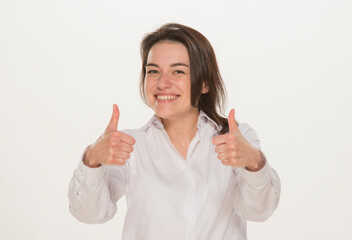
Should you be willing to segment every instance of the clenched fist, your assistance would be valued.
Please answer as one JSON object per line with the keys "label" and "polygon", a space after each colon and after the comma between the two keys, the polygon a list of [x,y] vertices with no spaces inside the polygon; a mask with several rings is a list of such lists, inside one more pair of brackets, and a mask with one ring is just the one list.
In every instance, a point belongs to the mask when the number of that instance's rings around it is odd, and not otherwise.
{"label": "clenched fist", "polygon": [[249,143],[241,133],[236,123],[234,113],[234,109],[232,109],[229,114],[228,119],[229,129],[229,133],[222,135],[215,136],[212,141],[215,146],[216,144],[215,151],[218,155],[218,159],[220,159],[224,165],[228,166],[237,167],[244,167],[250,171],[257,171],[261,169],[265,164],[262,158],[260,151]]}
{"label": "clenched fist", "polygon": [[130,158],[130,153],[134,150],[133,146],[135,143],[135,139],[131,136],[117,130],[118,123],[119,117],[119,109],[115,103],[113,106],[113,113],[110,122],[102,136],[93,144],[88,147],[83,160],[84,164],[90,167],[99,167],[103,164],[110,165],[123,165],[127,162],[125,161]]}

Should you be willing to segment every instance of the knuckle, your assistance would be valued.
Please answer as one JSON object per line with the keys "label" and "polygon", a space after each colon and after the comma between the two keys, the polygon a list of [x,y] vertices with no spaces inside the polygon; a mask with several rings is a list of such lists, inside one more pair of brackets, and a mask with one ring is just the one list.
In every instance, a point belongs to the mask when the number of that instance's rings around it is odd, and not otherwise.
{"label": "knuckle", "polygon": [[226,160],[222,160],[222,164],[226,166],[230,165],[228,164],[230,163]]}
{"label": "knuckle", "polygon": [[231,140],[233,135],[229,134],[226,135],[226,140]]}
{"label": "knuckle", "polygon": [[110,149],[111,148],[114,146],[114,142],[113,141],[109,141],[108,145]]}
{"label": "knuckle", "polygon": [[120,159],[117,159],[118,164],[121,165],[125,165],[126,163],[126,159],[118,158]]}
{"label": "knuckle", "polygon": [[113,148],[109,148],[108,151],[109,156],[112,157],[112,156],[114,153],[114,152]]}
{"label": "knuckle", "polygon": [[112,136],[109,136],[108,141],[111,142],[115,142],[116,141],[116,137]]}
{"label": "knuckle", "polygon": [[120,132],[116,131],[117,132],[113,132],[110,136],[114,138],[119,138],[121,136]]}
{"label": "knuckle", "polygon": [[114,159],[113,158],[112,156],[111,156],[107,159],[106,164],[110,165],[113,164]]}
{"label": "knuckle", "polygon": [[117,139],[115,137],[111,136],[109,136],[108,140],[109,144],[115,143]]}
{"label": "knuckle", "polygon": [[109,142],[109,147],[108,145],[109,149],[109,150],[114,151],[112,150],[116,147],[116,143],[113,142]]}

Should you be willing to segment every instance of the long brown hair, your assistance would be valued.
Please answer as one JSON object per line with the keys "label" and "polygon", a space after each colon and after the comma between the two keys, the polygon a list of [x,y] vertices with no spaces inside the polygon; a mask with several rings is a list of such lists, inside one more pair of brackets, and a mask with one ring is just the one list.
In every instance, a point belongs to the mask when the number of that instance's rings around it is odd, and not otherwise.
{"label": "long brown hair", "polygon": [[[222,128],[219,134],[227,133],[229,128],[227,118],[222,117],[226,103],[226,91],[217,63],[214,51],[210,43],[204,35],[192,28],[180,24],[170,23],[162,26],[154,32],[147,34],[143,39],[141,43],[140,51],[142,59],[142,66],[140,82],[140,93],[144,102],[147,104],[144,87],[147,59],[150,49],[157,43],[163,41],[181,42],[186,48],[188,52],[190,63],[191,85],[191,103],[193,107],[196,107],[207,115]],[[209,87],[209,91],[204,94],[200,93],[204,85]]]}

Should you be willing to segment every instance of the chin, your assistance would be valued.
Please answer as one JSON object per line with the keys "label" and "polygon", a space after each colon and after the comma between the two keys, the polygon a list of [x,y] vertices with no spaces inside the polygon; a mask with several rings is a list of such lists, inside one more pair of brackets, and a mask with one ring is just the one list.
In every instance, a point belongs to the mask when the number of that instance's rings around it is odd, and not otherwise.
{"label": "chin", "polygon": [[174,114],[172,113],[174,112],[167,111],[157,110],[155,111],[154,111],[157,117],[158,116],[159,118],[166,119],[171,119]]}

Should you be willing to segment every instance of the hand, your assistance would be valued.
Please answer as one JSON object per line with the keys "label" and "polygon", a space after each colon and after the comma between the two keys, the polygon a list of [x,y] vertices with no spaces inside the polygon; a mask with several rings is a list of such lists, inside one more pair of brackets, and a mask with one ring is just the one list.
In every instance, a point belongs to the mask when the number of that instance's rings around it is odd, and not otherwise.
{"label": "hand", "polygon": [[83,160],[84,164],[90,167],[99,167],[103,164],[110,165],[123,165],[127,162],[125,161],[130,158],[130,153],[134,150],[133,146],[135,143],[135,139],[131,136],[117,130],[118,123],[119,117],[119,109],[115,103],[113,106],[113,113],[110,122],[102,136],[93,144],[89,146],[86,152],[85,156]]}
{"label": "hand", "polygon": [[245,138],[241,133],[239,129],[235,120],[235,111],[236,110],[232,109],[229,114],[228,119],[229,129],[229,133],[222,135],[215,136],[212,141],[215,146],[216,144],[215,151],[218,155],[218,159],[220,159],[222,163],[227,166],[238,167],[244,167],[250,171],[257,171],[264,167],[265,163],[263,162],[261,154],[258,149],[251,145]]}

